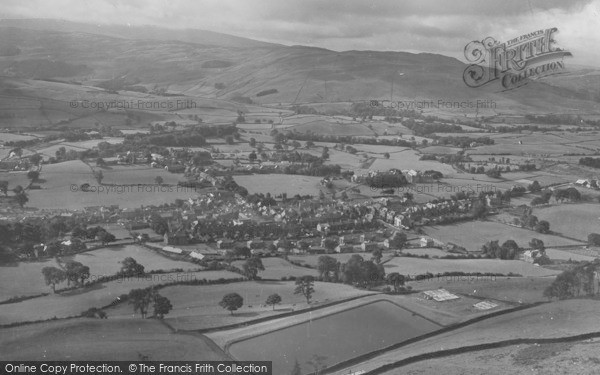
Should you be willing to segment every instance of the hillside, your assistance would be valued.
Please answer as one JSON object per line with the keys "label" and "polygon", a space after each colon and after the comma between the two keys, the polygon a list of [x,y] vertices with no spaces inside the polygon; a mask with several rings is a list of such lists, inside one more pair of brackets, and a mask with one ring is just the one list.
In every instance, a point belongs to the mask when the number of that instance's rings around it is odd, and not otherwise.
{"label": "hillside", "polygon": [[48,79],[118,90],[148,91],[159,90],[195,97],[229,99],[260,104],[283,103],[318,103],[341,102],[375,99],[389,99],[393,91],[393,100],[418,101],[439,101],[490,100],[496,102],[496,109],[490,113],[561,112],[581,113],[598,112],[599,106],[594,86],[585,82],[591,77],[598,78],[598,71],[588,69],[530,84],[517,90],[499,92],[489,87],[474,89],[467,87],[461,78],[466,65],[456,59],[436,54],[423,53],[360,51],[338,52],[319,48],[270,44],[211,32],[165,30],[153,27],[98,26],[51,20],[2,20],[0,24],[0,65],[1,76],[24,79]]}

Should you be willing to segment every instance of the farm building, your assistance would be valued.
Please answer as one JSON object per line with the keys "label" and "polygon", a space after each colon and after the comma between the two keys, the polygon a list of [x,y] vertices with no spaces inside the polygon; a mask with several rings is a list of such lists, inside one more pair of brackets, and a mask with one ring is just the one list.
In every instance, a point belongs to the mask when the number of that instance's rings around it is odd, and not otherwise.
{"label": "farm building", "polygon": [[438,302],[459,299],[460,297],[451,293],[444,289],[437,289],[439,290],[434,290],[424,291],[423,293],[425,298],[428,299],[432,299]]}
{"label": "farm building", "polygon": [[191,251],[189,254],[190,257],[196,259],[201,260],[205,258],[205,256],[204,255],[199,253],[195,251]]}
{"label": "farm building", "polygon": [[421,247],[425,248],[426,247],[431,247],[435,244],[434,243],[433,239],[426,237],[422,237],[419,242]]}
{"label": "farm building", "polygon": [[527,250],[523,253],[522,258],[523,260],[527,262],[532,263],[538,258],[542,256],[542,253],[538,250]]}
{"label": "farm building", "polygon": [[217,248],[222,249],[229,249],[233,247],[234,243],[234,241],[233,241],[225,239],[223,240],[221,240],[217,241]]}
{"label": "farm building", "polygon": [[179,248],[177,248],[170,246],[166,246],[162,248],[162,250],[168,252],[176,254],[182,254],[183,252],[183,250]]}

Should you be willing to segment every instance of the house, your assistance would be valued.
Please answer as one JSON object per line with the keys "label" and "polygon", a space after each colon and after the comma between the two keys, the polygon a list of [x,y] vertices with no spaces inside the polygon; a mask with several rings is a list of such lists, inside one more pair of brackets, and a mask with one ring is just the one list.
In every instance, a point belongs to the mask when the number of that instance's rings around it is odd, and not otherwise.
{"label": "house", "polygon": [[361,245],[361,250],[365,252],[372,252],[378,249],[379,247],[379,245],[377,243],[373,242],[363,242]]}
{"label": "house", "polygon": [[527,250],[523,253],[522,258],[523,260],[527,262],[532,263],[538,258],[542,256],[541,252],[538,250]]}
{"label": "house", "polygon": [[195,251],[191,251],[189,254],[190,257],[199,260],[203,260],[205,257],[206,256],[202,254]]}
{"label": "house", "polygon": [[420,247],[424,247],[423,248],[427,247],[431,247],[435,244],[433,239],[426,237],[422,237],[420,240]]}
{"label": "house", "polygon": [[349,253],[354,251],[354,247],[350,245],[339,245],[335,247],[335,252],[340,253]]}
{"label": "house", "polygon": [[189,244],[189,238],[188,234],[183,231],[179,231],[175,233],[165,233],[163,237],[164,241],[165,244],[170,245],[185,245]]}
{"label": "house", "polygon": [[221,240],[217,241],[217,248],[220,249],[229,249],[233,248],[234,244],[234,241],[226,239]]}

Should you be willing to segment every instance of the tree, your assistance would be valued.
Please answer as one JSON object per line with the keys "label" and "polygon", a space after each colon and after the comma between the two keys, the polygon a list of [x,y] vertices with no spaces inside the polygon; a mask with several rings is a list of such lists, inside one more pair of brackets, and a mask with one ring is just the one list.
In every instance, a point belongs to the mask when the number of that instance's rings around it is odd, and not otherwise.
{"label": "tree", "polygon": [[596,233],[592,233],[588,235],[588,244],[591,245],[596,246],[600,246],[600,234]]}
{"label": "tree", "polygon": [[236,247],[233,252],[235,256],[246,258],[248,258],[252,256],[252,254],[251,249],[246,246],[238,246],[240,247]]}
{"label": "tree", "polygon": [[249,146],[252,147],[256,147],[256,139],[254,138],[250,138],[249,142]]}
{"label": "tree", "polygon": [[24,207],[24,206],[29,200],[28,196],[27,195],[23,189],[22,191],[21,191],[15,195],[15,199],[17,203],[18,203],[20,207]]}
{"label": "tree", "polygon": [[387,152],[386,151],[383,155],[385,159],[389,159],[390,158],[390,154]]}
{"label": "tree", "polygon": [[133,305],[134,313],[139,311],[143,320],[145,318],[149,307],[154,298],[155,291],[150,289],[134,289],[129,292],[128,298],[129,304]]}
{"label": "tree", "polygon": [[541,191],[541,186],[537,180],[536,179],[533,183],[528,186],[528,190],[531,192],[536,192]]}
{"label": "tree", "polygon": [[389,241],[389,244],[390,248],[399,249],[397,250],[402,249],[405,245],[408,239],[406,234],[401,232],[396,232],[393,236]]}
{"label": "tree", "polygon": [[545,250],[545,246],[543,241],[541,240],[536,238],[532,238],[529,243],[529,246],[534,249],[544,252]]}
{"label": "tree", "polygon": [[295,283],[296,287],[293,294],[302,294],[306,298],[307,304],[310,304],[310,300],[314,291],[314,277],[310,275],[306,275],[296,279]]}
{"label": "tree", "polygon": [[338,274],[338,263],[336,259],[330,256],[323,255],[318,258],[317,270],[318,269],[321,278],[325,281],[330,281],[330,277],[331,273]]}
{"label": "tree", "polygon": [[274,311],[274,306],[282,301],[282,299],[280,295],[275,293],[269,296],[268,297],[265,303],[268,305],[272,305]]}
{"label": "tree", "polygon": [[120,275],[129,277],[136,276],[140,276],[144,275],[144,266],[138,263],[135,259],[131,257],[127,257],[121,262],[122,266],[120,271]]}
{"label": "tree", "polygon": [[243,297],[236,293],[232,293],[225,295],[221,301],[219,302],[219,306],[231,312],[231,315],[233,315],[233,311],[235,311],[241,307],[243,306]]}
{"label": "tree", "polygon": [[372,253],[372,259],[375,263],[379,264],[380,263],[383,256],[381,249],[377,248]]}
{"label": "tree", "polygon": [[29,158],[30,162],[35,165],[38,165],[43,159],[42,155],[41,155],[37,153],[32,155]]}
{"label": "tree", "polygon": [[225,139],[226,143],[230,145],[234,144],[234,140],[233,136],[226,136]]}
{"label": "tree", "polygon": [[27,177],[34,182],[38,179],[40,174],[39,171],[32,170],[27,173]]}
{"label": "tree", "polygon": [[399,289],[399,287],[404,285],[405,281],[405,276],[395,272],[392,273],[388,274],[386,278],[387,283],[393,286],[395,294],[396,293],[398,293]]}
{"label": "tree", "polygon": [[42,267],[42,273],[44,277],[46,284],[52,286],[53,293],[56,293],[55,286],[66,279],[66,273],[62,270],[58,268],[54,267]]}
{"label": "tree", "polygon": [[173,307],[169,299],[156,293],[155,297],[154,295],[153,314],[159,319],[163,319],[165,315],[171,311]]}
{"label": "tree", "polygon": [[98,157],[96,160],[96,166],[101,167],[105,166],[106,164],[105,160],[101,157]]}
{"label": "tree", "polygon": [[257,160],[257,155],[255,151],[253,151],[249,154],[248,159],[249,157],[249,161],[253,162]]}
{"label": "tree", "polygon": [[258,257],[252,257],[248,259],[247,259],[243,266],[243,270],[245,275],[251,280],[255,280],[259,271],[264,271],[265,269],[263,264],[260,258]]}
{"label": "tree", "polygon": [[116,240],[116,237],[112,234],[106,231],[100,231],[97,236],[99,241],[101,241],[102,244],[105,245]]}
{"label": "tree", "polygon": [[70,281],[74,281],[76,285],[77,284],[83,285],[85,279],[89,278],[90,274],[90,268],[77,261],[70,261],[65,265],[65,269],[68,285],[70,284]]}
{"label": "tree", "polygon": [[329,252],[333,252],[333,251],[338,244],[338,241],[332,238],[326,238],[324,241],[324,246],[327,250]]}
{"label": "tree", "polygon": [[544,220],[540,220],[534,227],[534,230],[537,232],[545,234],[550,232],[550,225],[548,221]]}
{"label": "tree", "polygon": [[164,179],[160,176],[156,176],[154,180],[157,185],[162,185],[164,183]]}
{"label": "tree", "polygon": [[103,172],[100,170],[94,173],[95,177],[99,185],[100,184],[101,184],[104,177]]}

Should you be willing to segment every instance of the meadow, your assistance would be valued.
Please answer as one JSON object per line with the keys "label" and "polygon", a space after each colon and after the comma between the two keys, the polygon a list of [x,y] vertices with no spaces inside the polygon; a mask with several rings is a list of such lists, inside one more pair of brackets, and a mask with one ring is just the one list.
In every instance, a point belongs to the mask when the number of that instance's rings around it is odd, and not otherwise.
{"label": "meadow", "polygon": [[581,245],[581,242],[576,241],[547,234],[542,234],[529,230],[489,221],[473,221],[458,224],[432,227],[426,227],[425,232],[430,236],[445,243],[450,242],[464,247],[471,252],[479,251],[484,244],[492,240],[498,240],[502,243],[507,240],[512,239],[521,247],[528,247],[529,241],[533,238],[541,239],[545,243],[546,247],[570,245]]}
{"label": "meadow", "polygon": [[[269,257],[261,259],[265,269],[264,271],[260,271],[258,275],[264,279],[273,279],[278,280],[284,277],[292,276],[297,277],[307,275],[318,276],[318,271],[308,268],[297,266],[279,257]],[[232,265],[241,269],[245,261],[240,260],[232,263]]]}
{"label": "meadow", "polygon": [[[304,295],[294,294],[295,286],[294,281],[248,281],[221,285],[187,286],[182,285],[167,287],[160,290],[160,294],[169,298],[173,306],[173,309],[164,320],[177,329],[188,330],[193,330],[227,325],[279,314],[308,307]],[[314,306],[356,296],[373,294],[371,292],[359,290],[347,285],[315,282],[314,291],[310,306]],[[244,298],[244,305],[232,314],[218,305],[225,294],[236,292]],[[123,317],[130,316],[133,312],[131,305],[123,304],[105,311],[112,317]],[[276,293],[281,296],[282,302],[274,307],[264,305],[268,296]]]}
{"label": "meadow", "polygon": [[[553,338],[574,335],[589,332],[598,326],[597,319],[597,310],[600,305],[599,301],[587,300],[565,300],[539,306],[487,319],[456,330],[440,334],[386,353],[370,360],[358,366],[353,366],[354,371],[361,370],[368,370],[412,356],[443,349],[449,349],[463,346],[480,344],[518,338]],[[347,373],[347,369],[334,372],[334,374],[339,375]],[[398,369],[385,374],[398,374]]]}
{"label": "meadow", "polygon": [[292,197],[296,194],[318,196],[321,185],[318,183],[322,178],[318,177],[298,175],[270,174],[256,174],[254,175],[242,175],[234,176],[234,180],[240,185],[246,188],[250,194],[257,193],[265,193],[269,192],[273,195],[278,195],[286,192],[288,197]]}
{"label": "meadow", "polygon": [[32,325],[0,329],[0,360],[10,360],[63,361],[75,359],[85,361],[109,361],[120,360],[139,361],[141,356],[146,356],[151,360],[183,360],[192,361],[201,358],[205,360],[228,360],[227,356],[207,340],[204,336],[191,334],[176,334],[158,320],[154,319],[143,320],[138,318],[113,319],[103,320],[81,318],[72,320],[49,322]]}
{"label": "meadow", "polygon": [[306,363],[316,355],[324,357],[321,365],[330,365],[436,330],[439,326],[389,301],[382,300],[346,310],[335,314],[329,315],[231,344],[228,351],[238,360],[272,360],[274,372],[280,374],[287,373],[294,365],[295,361],[299,362],[304,373],[314,369]]}
{"label": "meadow", "polygon": [[550,224],[551,230],[560,234],[585,241],[590,233],[600,233],[600,205],[597,204],[588,203],[584,204],[564,204],[538,208],[534,209],[533,214],[537,216],[539,220],[547,220]]}
{"label": "meadow", "polygon": [[[195,279],[205,279],[210,280],[223,279],[237,279],[241,275],[226,271],[201,271],[197,272],[175,272],[123,279],[97,284],[87,288],[81,288],[56,294],[52,294],[15,303],[0,305],[0,324],[49,319],[55,317],[64,317],[75,316],[92,307],[101,307],[109,304],[122,294],[127,294],[131,290],[178,281],[191,281]],[[47,291],[51,292],[50,287],[47,287]]]}

